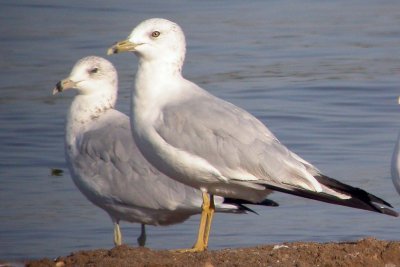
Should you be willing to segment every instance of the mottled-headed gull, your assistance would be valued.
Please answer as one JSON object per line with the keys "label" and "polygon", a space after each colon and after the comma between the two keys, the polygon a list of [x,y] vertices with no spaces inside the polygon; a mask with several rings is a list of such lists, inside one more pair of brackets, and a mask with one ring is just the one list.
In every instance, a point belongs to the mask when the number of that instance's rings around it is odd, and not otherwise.
{"label": "mottled-headed gull", "polygon": [[[65,148],[66,160],[74,183],[88,200],[108,213],[114,224],[114,245],[121,245],[122,239],[119,224],[120,220],[142,224],[142,232],[138,239],[138,244],[144,246],[146,238],[145,231],[145,225],[167,225],[179,223],[187,220],[190,216],[201,212],[202,194],[199,190],[185,185],[167,177],[150,165],[141,154],[133,140],[128,116],[114,109],[117,98],[118,82],[117,72],[112,64],[104,58],[89,56],[78,61],[73,68],[69,76],[59,82],[53,90],[53,94],[69,89],[74,89],[78,92],[74,98],[67,115],[65,130]],[[244,213],[252,210],[240,204],[244,201],[230,199],[225,202],[223,198],[219,197],[216,205],[217,211],[235,213]],[[259,204],[273,206],[277,204],[272,201],[266,200]]]}

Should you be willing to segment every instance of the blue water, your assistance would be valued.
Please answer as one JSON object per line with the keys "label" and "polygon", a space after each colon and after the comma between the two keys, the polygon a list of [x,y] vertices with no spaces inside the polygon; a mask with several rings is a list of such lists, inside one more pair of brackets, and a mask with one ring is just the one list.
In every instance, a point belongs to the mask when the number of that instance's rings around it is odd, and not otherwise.
{"label": "blue water", "polygon": [[[391,155],[400,125],[400,107],[396,104],[400,89],[400,5],[397,0],[377,1],[253,1],[249,3],[242,1],[174,1],[168,4],[163,1],[54,1],[2,0],[0,6],[0,259],[15,260],[63,255],[79,249],[112,248],[112,224],[105,213],[88,202],[73,185],[64,161],[63,144],[63,126],[65,114],[74,94],[70,93],[53,97],[51,91],[57,81],[67,76],[73,64],[82,57],[89,55],[105,56],[106,49],[115,41],[125,38],[137,23],[152,16],[173,19],[182,26],[187,36],[188,50],[184,75],[211,92],[248,110],[266,123],[284,144],[329,175],[349,184],[359,186],[383,198],[399,208],[400,200],[391,183],[389,169]],[[399,239],[400,220],[388,216],[315,202],[281,194],[270,197],[281,204],[280,208],[255,208],[259,215],[216,215],[209,247],[213,249],[303,240],[324,241],[353,240],[368,236],[384,239]],[[167,227],[148,227],[148,246],[155,249],[190,247],[195,239],[199,217],[195,216],[183,224]],[[133,55],[118,55],[108,58],[116,65],[120,76],[120,94],[118,109],[128,112],[128,98],[137,62]],[[122,223],[124,242],[135,246],[139,226]],[[63,176],[51,176],[52,168],[63,169]]]}

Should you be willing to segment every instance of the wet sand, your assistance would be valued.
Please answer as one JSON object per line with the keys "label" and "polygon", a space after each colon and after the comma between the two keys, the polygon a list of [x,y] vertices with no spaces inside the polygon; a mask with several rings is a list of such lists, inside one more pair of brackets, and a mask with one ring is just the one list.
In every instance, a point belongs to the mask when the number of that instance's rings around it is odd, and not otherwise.
{"label": "wet sand", "polygon": [[148,248],[136,248],[123,245],[109,250],[103,249],[88,251],[80,251],[74,252],[67,256],[61,256],[54,260],[48,259],[43,259],[27,262],[26,266],[34,267],[41,266],[116,266],[208,266],[285,266],[295,266],[299,267],[312,266],[354,266],[375,267],[380,266],[391,267],[400,266],[400,241],[382,241],[371,238],[367,238],[354,242],[326,243],[304,242],[285,243],[274,245],[264,245],[255,247],[207,251],[200,253],[183,253],[164,250],[152,250]]}

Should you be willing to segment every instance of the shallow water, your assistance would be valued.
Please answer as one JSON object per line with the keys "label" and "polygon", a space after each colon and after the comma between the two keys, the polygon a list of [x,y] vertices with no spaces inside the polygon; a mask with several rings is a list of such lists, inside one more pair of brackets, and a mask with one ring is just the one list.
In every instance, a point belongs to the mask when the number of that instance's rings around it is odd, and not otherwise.
{"label": "shallow water", "polygon": [[[137,23],[149,17],[164,17],[179,22],[187,36],[188,50],[184,75],[211,92],[248,110],[266,123],[284,144],[329,175],[349,184],[360,186],[399,207],[400,200],[391,183],[389,169],[391,155],[400,125],[397,97],[400,93],[400,6],[396,0],[380,1],[303,1],[297,4],[286,1],[205,1],[182,4],[178,1],[168,5],[161,1],[143,1],[137,4],[130,1],[96,1],[96,5],[88,2],[16,1],[0,2],[0,68],[0,227],[0,258],[13,260],[64,255],[78,249],[108,248],[112,247],[112,224],[105,213],[88,202],[74,186],[65,165],[63,149],[63,124],[66,110],[74,94],[70,93],[53,97],[51,91],[56,82],[67,75],[75,61],[86,55],[104,56],[108,46],[126,36]],[[211,249],[303,240],[326,241],[351,240],[366,236],[373,236],[383,239],[399,239],[398,219],[362,211],[320,203],[275,193],[271,198],[280,203],[280,208],[254,208],[260,215],[238,215],[218,214],[215,218],[210,244]],[[177,248],[191,246],[196,236],[198,215],[183,224],[167,227],[148,227],[148,246],[152,248]],[[116,65],[120,76],[120,97],[117,108],[125,112],[129,111],[128,98],[137,61],[133,55],[107,57]],[[135,246],[140,226],[122,223],[124,242]],[[63,176],[51,176],[52,167],[64,170]]]}

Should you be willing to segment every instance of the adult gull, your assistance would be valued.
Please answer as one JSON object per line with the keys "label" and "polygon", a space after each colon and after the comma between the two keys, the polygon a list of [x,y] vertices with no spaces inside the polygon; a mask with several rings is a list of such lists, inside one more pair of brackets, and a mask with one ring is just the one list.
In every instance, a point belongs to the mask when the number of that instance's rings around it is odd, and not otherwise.
{"label": "adult gull", "polygon": [[[139,245],[144,246],[146,240],[145,225],[168,225],[183,222],[191,216],[201,212],[202,195],[199,190],[171,179],[162,174],[149,164],[141,154],[133,140],[128,116],[114,109],[117,98],[118,82],[117,72],[112,64],[104,58],[89,56],[78,61],[73,68],[69,76],[59,82],[53,90],[53,94],[69,89],[75,89],[77,93],[73,100],[67,115],[65,130],[65,151],[67,164],[74,182],[78,188],[88,200],[108,213],[114,224],[114,244],[119,246],[122,242],[122,237],[119,225],[120,220],[142,224],[141,233],[138,239]],[[218,197],[216,206],[218,211],[234,213],[244,213],[251,210],[240,203],[245,201],[227,199],[224,204],[224,198]],[[265,200],[259,204],[277,206],[273,201]]]}
{"label": "adult gull", "polygon": [[166,175],[190,186],[200,189],[203,193],[202,213],[197,241],[191,251],[201,251],[206,249],[214,210],[214,195],[242,199],[252,202],[260,201],[273,191],[278,191],[334,204],[367,210],[394,216],[399,214],[385,206],[391,207],[389,203],[361,189],[347,185],[324,175],[314,166],[286,148],[263,123],[244,110],[212,95],[192,82],[182,77],[182,69],[186,48],[184,33],[177,24],[165,19],[155,18],[141,22],[131,33],[126,40],[118,42],[108,49],[107,53],[134,52],[139,59],[135,82],[135,87],[132,93],[131,121],[134,138],[140,150],[150,163]]}

